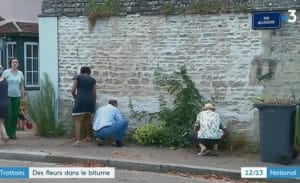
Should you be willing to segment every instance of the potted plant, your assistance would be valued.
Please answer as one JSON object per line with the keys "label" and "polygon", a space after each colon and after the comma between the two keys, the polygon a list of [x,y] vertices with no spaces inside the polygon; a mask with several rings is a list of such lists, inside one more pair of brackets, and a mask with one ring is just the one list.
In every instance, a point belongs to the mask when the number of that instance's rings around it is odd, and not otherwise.
{"label": "potted plant", "polygon": [[261,160],[267,162],[272,162],[276,163],[289,164],[293,158],[296,158],[297,152],[294,147],[295,127],[295,116],[296,102],[294,97],[283,97],[274,96],[270,97],[257,97],[254,106],[256,108],[259,110],[259,120],[260,144],[260,148]]}

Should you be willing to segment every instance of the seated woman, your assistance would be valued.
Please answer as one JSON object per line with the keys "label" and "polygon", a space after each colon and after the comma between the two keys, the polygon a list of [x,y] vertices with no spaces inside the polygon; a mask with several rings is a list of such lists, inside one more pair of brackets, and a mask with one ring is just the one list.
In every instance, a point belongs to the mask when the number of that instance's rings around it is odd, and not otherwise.
{"label": "seated woman", "polygon": [[[210,152],[210,153],[214,155],[218,155],[219,154],[218,149],[218,144],[221,139],[223,135],[223,130],[225,130],[225,125],[221,122],[220,117],[220,115],[216,112],[215,111],[215,106],[211,103],[206,103],[204,107],[202,112],[201,112],[197,115],[197,119],[195,123],[195,127],[196,133],[191,133],[187,134],[187,138],[191,140],[194,144],[195,143],[199,145],[201,149],[199,153],[197,154],[202,156],[205,155]],[[208,146],[209,147],[213,146],[212,151],[208,150]]]}

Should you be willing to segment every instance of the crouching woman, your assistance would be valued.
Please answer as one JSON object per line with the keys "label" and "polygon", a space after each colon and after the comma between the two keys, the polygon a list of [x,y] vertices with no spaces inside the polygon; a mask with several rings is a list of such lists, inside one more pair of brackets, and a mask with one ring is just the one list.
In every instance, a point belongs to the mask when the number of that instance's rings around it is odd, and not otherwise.
{"label": "crouching woman", "polygon": [[199,146],[201,150],[198,154],[202,156],[207,154],[209,153],[214,155],[218,155],[219,153],[218,148],[218,144],[222,138],[224,131],[226,127],[225,124],[222,123],[220,119],[220,115],[216,112],[215,113],[216,107],[211,103],[206,103],[202,111],[197,115],[197,121],[196,119],[194,130],[197,132],[187,134],[187,138]]}

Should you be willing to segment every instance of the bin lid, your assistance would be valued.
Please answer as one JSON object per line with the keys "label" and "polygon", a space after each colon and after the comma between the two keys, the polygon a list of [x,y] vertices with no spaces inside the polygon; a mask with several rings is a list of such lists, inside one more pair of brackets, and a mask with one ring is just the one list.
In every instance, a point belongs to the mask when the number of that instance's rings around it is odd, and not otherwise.
{"label": "bin lid", "polygon": [[269,107],[274,108],[293,108],[297,105],[295,104],[269,104],[257,103],[253,105],[253,107],[258,108],[267,108],[265,107],[271,108]]}

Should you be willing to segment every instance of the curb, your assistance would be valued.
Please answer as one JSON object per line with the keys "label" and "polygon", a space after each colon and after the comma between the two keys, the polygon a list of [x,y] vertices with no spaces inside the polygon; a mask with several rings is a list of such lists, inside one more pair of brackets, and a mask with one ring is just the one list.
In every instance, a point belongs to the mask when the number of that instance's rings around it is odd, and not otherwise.
{"label": "curb", "polygon": [[186,173],[200,175],[204,175],[211,174],[220,175],[228,177],[232,179],[240,179],[240,171],[228,169],[216,168],[200,166],[180,164],[164,163],[155,163],[139,161],[133,160],[129,161],[126,159],[119,159],[113,158],[109,159],[105,158],[95,158],[85,157],[56,155],[52,155],[48,153],[38,152],[27,153],[21,152],[17,152],[5,151],[1,150],[0,155],[1,159],[17,160],[26,161],[36,161],[50,163],[54,163],[67,164],[86,161],[97,161],[105,166],[114,167],[117,169],[121,169],[141,171],[146,171],[160,173],[167,173],[171,172]]}

